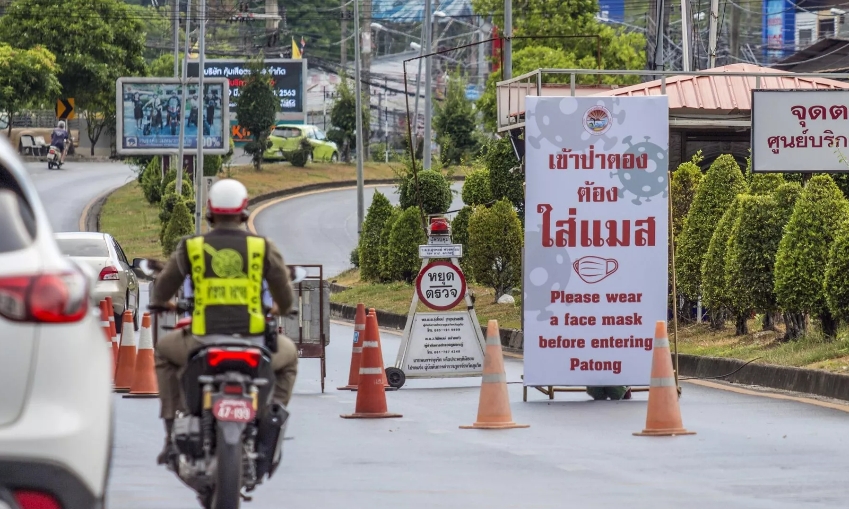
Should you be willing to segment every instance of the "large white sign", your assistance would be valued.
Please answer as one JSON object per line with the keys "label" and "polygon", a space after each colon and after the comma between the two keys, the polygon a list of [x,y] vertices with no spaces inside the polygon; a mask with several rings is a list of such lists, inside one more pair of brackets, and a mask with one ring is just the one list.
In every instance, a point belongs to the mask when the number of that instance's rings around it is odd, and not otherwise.
{"label": "large white sign", "polygon": [[526,102],[526,211],[524,293],[524,383],[528,386],[556,385],[577,386],[649,385],[655,321],[666,319],[667,301],[668,155],[668,102],[666,96],[649,97],[527,97]]}
{"label": "large white sign", "polygon": [[849,167],[841,161],[841,155],[849,157],[849,89],[829,90],[756,90],[752,92],[752,171],[758,172],[849,172]]}
{"label": "large white sign", "polygon": [[483,353],[478,341],[473,322],[468,312],[448,312],[444,313],[417,313],[414,318],[408,350],[405,364],[402,368],[409,377],[452,376],[467,374],[480,374],[483,366]]}

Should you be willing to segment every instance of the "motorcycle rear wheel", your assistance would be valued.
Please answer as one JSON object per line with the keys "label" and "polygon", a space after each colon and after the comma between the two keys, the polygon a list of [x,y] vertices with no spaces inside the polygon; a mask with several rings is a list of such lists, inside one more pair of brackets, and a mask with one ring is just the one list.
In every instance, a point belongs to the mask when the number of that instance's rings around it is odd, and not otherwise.
{"label": "motorcycle rear wheel", "polygon": [[217,428],[216,450],[217,466],[215,492],[212,498],[212,509],[239,509],[241,500],[242,470],[242,441],[232,445],[226,443],[220,424]]}

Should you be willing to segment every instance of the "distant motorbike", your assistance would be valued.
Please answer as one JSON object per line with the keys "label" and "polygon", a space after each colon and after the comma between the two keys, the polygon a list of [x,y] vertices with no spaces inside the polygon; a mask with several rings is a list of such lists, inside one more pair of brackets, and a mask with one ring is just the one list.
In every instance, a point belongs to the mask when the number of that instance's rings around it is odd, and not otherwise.
{"label": "distant motorbike", "polygon": [[170,133],[172,136],[177,135],[180,119],[180,110],[179,106],[169,106],[168,111],[169,123],[170,129]]}
{"label": "distant motorbike", "polygon": [[[197,492],[201,504],[207,509],[238,509],[241,500],[251,501],[249,494],[266,476],[271,477],[279,464],[282,452],[283,430],[289,414],[283,406],[272,402],[274,374],[271,364],[271,355],[276,350],[278,326],[277,318],[266,314],[266,335],[254,337],[222,335],[206,335],[202,347],[192,352],[181,378],[186,413],[179,413],[174,423],[171,439],[178,453],[170,462],[169,467],[188,486]],[[163,269],[161,262],[142,260],[139,267],[146,275],[154,275]],[[179,314],[192,313],[193,299],[178,299],[176,309]],[[299,267],[290,267],[294,284],[306,278],[306,271]],[[192,320],[189,316],[178,321],[175,328],[191,327]],[[150,307],[152,312],[165,312],[164,308]]]}
{"label": "distant motorbike", "polygon": [[[48,150],[47,158],[48,169],[53,169],[54,167],[58,169],[63,165],[62,158],[63,155],[55,145],[51,145]],[[65,152],[67,152],[69,146],[72,142],[70,139],[65,142]]]}

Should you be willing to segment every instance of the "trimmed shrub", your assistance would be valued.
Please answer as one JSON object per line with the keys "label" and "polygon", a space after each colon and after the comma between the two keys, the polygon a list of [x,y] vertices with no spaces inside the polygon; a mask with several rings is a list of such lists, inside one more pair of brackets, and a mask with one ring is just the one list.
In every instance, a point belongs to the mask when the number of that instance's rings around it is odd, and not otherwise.
{"label": "trimmed shrub", "polygon": [[683,228],[685,218],[690,209],[697,190],[704,176],[701,169],[698,165],[703,159],[700,151],[693,156],[691,160],[680,164],[677,169],[673,172],[670,184],[672,196],[672,209],[673,232],[676,239],[677,239]]}
{"label": "trimmed shrub", "polygon": [[835,239],[831,247],[824,277],[824,290],[829,311],[835,318],[845,321],[849,320],[849,221],[845,221],[840,225]]}
{"label": "trimmed shrub", "polygon": [[496,300],[521,282],[521,262],[523,238],[522,225],[511,203],[506,200],[500,200],[489,208],[477,206],[469,218],[468,233],[469,252],[468,261],[474,280],[494,290]]}
{"label": "trimmed shrub", "polygon": [[471,278],[471,273],[468,260],[469,255],[468,230],[468,224],[474,208],[465,205],[457,214],[451,222],[452,237],[452,241],[456,244],[462,245],[463,256],[459,260],[461,268],[465,274],[467,278]]}
{"label": "trimmed shrub", "polygon": [[485,168],[478,168],[466,176],[462,189],[462,199],[465,205],[473,207],[480,205],[489,205],[493,200],[491,189],[489,170]]}
{"label": "trimmed shrub", "polygon": [[774,289],[774,272],[775,258],[785,225],[793,209],[793,205],[801,192],[801,187],[795,184],[782,184],[772,195],[746,196],[742,199],[739,220],[730,240],[726,254],[726,284],[732,308],[738,310],[755,310],[770,316],[778,310]]}
{"label": "trimmed shrub", "polygon": [[297,149],[288,153],[287,157],[292,165],[296,167],[305,167],[308,162],[313,150],[312,146],[306,138],[302,138]]}
{"label": "trimmed shrub", "polygon": [[352,265],[356,268],[360,268],[360,256],[359,254],[360,250],[359,246],[357,246],[351,251],[349,260]]}
{"label": "trimmed shrub", "polygon": [[360,276],[363,281],[378,281],[380,277],[380,246],[381,234],[386,222],[392,214],[393,208],[388,199],[381,192],[375,192],[373,199],[363,223],[358,248],[358,259],[356,264],[361,270]]}
{"label": "trimmed shrub", "polygon": [[496,200],[504,198],[508,200],[516,210],[520,220],[524,222],[524,185],[525,177],[522,167],[517,159],[509,137],[487,141],[482,150],[479,162],[489,170],[492,198]]}
{"label": "trimmed shrub", "polygon": [[194,223],[192,215],[186,205],[185,201],[179,200],[175,205],[169,222],[165,232],[162,244],[163,248],[163,254],[167,257],[171,255],[176,248],[179,241],[184,237],[194,233]]}
{"label": "trimmed shrub", "polygon": [[379,248],[380,268],[380,282],[386,282],[392,281],[391,266],[389,256],[389,241],[394,224],[400,216],[402,211],[399,206],[394,206],[389,217],[385,222],[382,230],[380,234]]}
{"label": "trimmed shrub", "polygon": [[[450,208],[452,201],[452,193],[449,182],[443,174],[435,170],[419,170],[418,175],[419,191],[423,208],[426,214],[443,214]],[[399,190],[401,195],[400,200],[401,207],[405,210],[411,207],[418,206],[418,200],[416,194],[415,176],[409,175],[406,182]]]}
{"label": "trimmed shrub", "polygon": [[779,173],[756,173],[751,176],[750,193],[753,195],[767,195],[775,191],[780,186],[786,182],[783,175]]}
{"label": "trimmed shrub", "polygon": [[823,334],[830,337],[834,335],[836,326],[826,303],[824,291],[825,270],[829,260],[829,251],[833,243],[837,226],[849,219],[849,203],[829,175],[821,174],[811,178],[796,202],[777,252],[775,266],[775,291],[778,304],[786,311],[792,313],[807,313],[818,316],[821,321]]}
{"label": "trimmed shrub", "polygon": [[151,204],[159,203],[161,199],[161,160],[159,156],[155,156],[148,162],[141,175],[140,183],[146,200]]}
{"label": "trimmed shrub", "polygon": [[701,292],[701,268],[716,226],[737,195],[747,191],[747,187],[739,166],[732,156],[727,154],[721,156],[714,161],[697,189],[690,209],[685,219],[681,233],[678,237],[676,260],[677,284],[684,296],[695,301]]}
{"label": "trimmed shrub", "polygon": [[220,172],[222,168],[223,164],[223,160],[222,156],[218,155],[204,155],[203,175],[207,177],[212,177],[217,176]]}
{"label": "trimmed shrub", "polygon": [[726,313],[730,310],[729,292],[727,291],[725,273],[726,250],[740,212],[743,195],[739,195],[723,215],[718,223],[710,241],[708,249],[703,261],[701,272],[702,285],[701,289],[702,303],[711,310],[711,320],[713,328],[718,329],[723,327]]}
{"label": "trimmed shrub", "polygon": [[427,242],[427,237],[421,226],[421,216],[418,207],[410,207],[402,212],[392,226],[388,244],[388,276],[392,280],[411,282],[417,276],[421,266],[421,261],[418,255],[418,246]]}

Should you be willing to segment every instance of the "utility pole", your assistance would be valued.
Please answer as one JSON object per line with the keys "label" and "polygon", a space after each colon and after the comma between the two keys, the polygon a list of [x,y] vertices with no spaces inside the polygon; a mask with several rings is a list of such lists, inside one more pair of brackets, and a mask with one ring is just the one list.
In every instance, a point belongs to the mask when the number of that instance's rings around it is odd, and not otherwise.
{"label": "utility pole", "polygon": [[[366,108],[370,109],[371,88],[370,73],[371,56],[372,50],[371,30],[372,8],[372,0],[363,0],[363,11],[364,17],[367,21],[362,32],[362,60],[363,73],[362,80],[365,84],[367,101]],[[363,145],[363,158],[369,159],[369,137],[364,134]],[[365,126],[371,133],[371,125]],[[379,109],[378,111],[378,121],[379,119]]]}
{"label": "utility pole", "polygon": [[512,0],[504,0],[504,29],[503,27],[504,39],[502,53],[504,62],[502,67],[503,77],[506,80],[512,78]]}
{"label": "utility pole", "polygon": [[663,70],[664,66],[663,58],[664,48],[664,26],[665,12],[664,0],[656,0],[656,15],[654,58],[654,65],[653,70]]}
{"label": "utility pole", "polygon": [[185,112],[185,107],[187,99],[188,79],[188,74],[187,67],[190,43],[191,7],[191,0],[187,0],[187,5],[185,23],[185,41],[183,58],[181,88],[181,101],[179,109],[178,121],[179,131],[178,165],[175,189],[178,196],[181,196],[182,189],[184,157],[185,129],[184,123],[188,117]]}
{"label": "utility pole", "polygon": [[347,11],[346,4],[345,0],[341,0],[342,4],[341,38],[341,53],[340,57],[341,61],[341,66],[343,70],[346,68],[347,62],[347,38],[346,34],[347,30]]}
{"label": "utility pole", "polygon": [[739,32],[740,34],[740,10],[735,6],[733,4],[730,14],[730,25],[729,38],[730,52],[732,56],[739,59],[740,57]]}
{"label": "utility pole", "polygon": [[413,125],[412,131],[416,134],[413,140],[411,140],[413,144],[410,148],[411,152],[411,160],[415,161],[417,157],[418,135],[418,111],[421,84],[422,64],[423,57],[421,56],[425,54],[425,49],[424,40],[426,36],[427,24],[423,22],[422,25],[420,42],[422,42],[419,46],[418,70],[416,77],[416,94],[415,99],[412,125]]}
{"label": "utility pole", "polygon": [[[204,90],[205,58],[206,8],[206,0],[199,0],[200,4],[198,14],[199,33],[198,52],[198,63],[197,120],[197,149],[195,161],[194,182],[194,189],[196,202],[195,211],[195,231],[197,235],[201,234],[201,223],[203,203],[198,201],[201,195],[201,188],[203,179],[204,163],[204,156],[203,152],[204,142],[204,110],[203,103],[205,96]],[[224,117],[221,122],[225,122]]]}
{"label": "utility pole", "polygon": [[354,30],[355,52],[355,89],[356,149],[357,155],[356,159],[357,169],[357,197],[358,215],[357,228],[358,234],[362,232],[362,225],[364,218],[364,191],[363,168],[363,135],[362,112],[361,66],[361,54],[360,41],[361,33],[360,28],[359,5],[359,0],[354,0]]}
{"label": "utility pole", "polygon": [[682,33],[682,70],[688,73],[691,69],[690,44],[690,28],[691,17],[689,7],[689,0],[681,0]]}
{"label": "utility pole", "polygon": [[716,54],[718,22],[718,0],[711,0],[709,19],[709,40],[708,55],[709,57],[708,68],[714,68],[716,65]]}
{"label": "utility pole", "polygon": [[[432,90],[432,56],[425,56],[425,96],[424,119],[423,160],[423,170],[430,170],[432,161],[431,150]],[[424,18],[423,21],[426,25],[426,34],[424,44],[424,50],[426,55],[432,53],[432,33],[433,29],[432,0],[425,0]]]}
{"label": "utility pole", "polygon": [[179,58],[179,4],[180,0],[173,0],[173,7],[172,19],[173,23],[173,57],[174,61],[173,68],[174,77],[178,79],[180,75]]}

